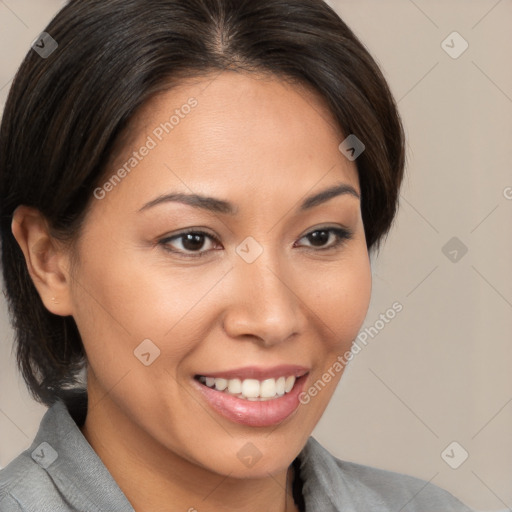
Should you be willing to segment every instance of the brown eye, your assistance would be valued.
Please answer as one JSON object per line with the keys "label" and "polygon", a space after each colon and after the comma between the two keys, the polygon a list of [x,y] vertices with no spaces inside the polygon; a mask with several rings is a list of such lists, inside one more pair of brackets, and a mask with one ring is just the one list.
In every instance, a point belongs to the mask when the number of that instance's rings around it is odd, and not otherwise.
{"label": "brown eye", "polygon": [[191,251],[196,251],[202,249],[204,245],[205,239],[204,235],[200,234],[190,233],[189,234],[181,235],[182,245],[186,250]]}
{"label": "brown eye", "polygon": [[[336,248],[342,244],[347,240],[351,239],[353,235],[349,230],[342,228],[321,228],[313,231],[302,237],[308,240],[311,245],[308,247],[314,247],[319,248],[319,250]],[[335,241],[326,246],[326,245],[331,240]]]}
{"label": "brown eye", "polygon": [[313,246],[322,246],[326,244],[329,240],[330,238],[331,232],[327,230],[321,230],[310,233],[312,234],[307,235],[308,240],[312,243]]}
{"label": "brown eye", "polygon": [[[205,232],[199,231],[188,231],[163,239],[158,242],[164,249],[170,252],[181,254],[184,256],[199,257],[210,252],[215,244],[213,242],[217,241],[213,236]],[[208,241],[210,241],[210,247],[208,250]]]}

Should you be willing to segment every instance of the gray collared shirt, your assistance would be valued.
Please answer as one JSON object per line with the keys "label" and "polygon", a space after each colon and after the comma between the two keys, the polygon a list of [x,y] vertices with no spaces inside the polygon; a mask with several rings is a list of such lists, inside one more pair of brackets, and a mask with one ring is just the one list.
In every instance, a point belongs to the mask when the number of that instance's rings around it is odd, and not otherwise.
{"label": "gray collared shirt", "polygon": [[[39,430],[31,447],[16,458],[0,472],[0,512],[134,512],[133,508],[105,466],[85,438],[64,404],[59,401],[49,408],[42,420]],[[304,499],[307,512],[472,512],[468,508],[446,491],[422,480],[392,472],[340,460],[334,457],[311,436],[299,456]],[[195,508],[200,512],[201,508],[198,503]],[[171,505],[169,511],[174,512]]]}

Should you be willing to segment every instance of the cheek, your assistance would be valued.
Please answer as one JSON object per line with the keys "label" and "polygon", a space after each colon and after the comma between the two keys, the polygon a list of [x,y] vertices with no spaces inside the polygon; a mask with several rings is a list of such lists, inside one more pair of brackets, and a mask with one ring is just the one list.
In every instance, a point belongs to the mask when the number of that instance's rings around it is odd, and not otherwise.
{"label": "cheek", "polygon": [[347,362],[353,358],[347,356],[366,316],[370,301],[372,281],[371,276],[371,268],[365,244],[359,244],[347,257],[341,260],[338,268],[317,274],[322,276],[323,287],[317,286],[319,292],[313,296],[311,302],[314,306],[314,311],[317,317],[318,332],[321,336],[321,342],[316,343],[311,353],[315,369],[306,387],[299,398],[309,418],[312,430],[316,425],[326,408],[346,367]]}
{"label": "cheek", "polygon": [[[90,363],[98,374],[111,374],[131,367],[135,361],[134,350],[144,339],[158,339],[155,325],[164,328],[165,314],[162,304],[164,285],[141,266],[134,263],[126,252],[121,250],[119,245],[105,237],[102,244],[89,243],[90,250],[84,258],[74,281],[73,292],[73,315],[81,335]],[[169,329],[172,321],[167,307],[167,329]],[[167,293],[167,301],[172,295]]]}
{"label": "cheek", "polygon": [[111,241],[89,246],[95,249],[90,250],[78,272],[73,288],[73,314],[83,340],[89,361],[98,374],[108,374],[142,366],[134,353],[143,341],[149,339],[155,344],[155,353],[161,352],[160,362],[165,359],[178,362],[194,349],[203,337],[206,322],[197,321],[197,313],[209,304],[208,293],[227,271],[224,267],[209,271],[196,267],[193,281],[190,269],[175,269],[165,263],[148,264],[148,256],[136,251],[124,250],[118,241]]}
{"label": "cheek", "polygon": [[356,337],[366,316],[370,301],[372,284],[371,275],[371,269],[366,248],[356,250],[351,258],[340,265],[339,271],[332,270],[322,276],[324,286],[316,288],[322,290],[314,296],[312,303],[321,320],[325,323],[325,335],[324,340],[327,351],[340,353],[350,347],[351,343]]}

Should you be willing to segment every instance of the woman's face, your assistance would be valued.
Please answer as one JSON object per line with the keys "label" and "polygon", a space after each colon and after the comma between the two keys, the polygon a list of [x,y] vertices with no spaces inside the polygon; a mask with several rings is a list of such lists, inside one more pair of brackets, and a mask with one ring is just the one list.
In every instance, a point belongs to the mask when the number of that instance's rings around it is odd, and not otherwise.
{"label": "woman's face", "polygon": [[[357,169],[337,148],[344,138],[325,106],[313,93],[279,80],[228,72],[183,84],[147,102],[132,126],[131,137],[110,168],[111,173],[97,191],[76,248],[79,258],[70,287],[72,310],[84,343],[89,362],[88,385],[91,409],[102,408],[119,426],[119,433],[134,441],[133,450],[144,454],[144,446],[158,447],[163,459],[166,453],[217,473],[242,477],[267,475],[286,468],[302,448],[329,402],[342,372],[336,362],[350,347],[366,315],[370,297],[371,274],[361,215]],[[300,403],[298,396],[320,379],[319,392]],[[307,200],[332,187],[339,187],[335,193]]]}

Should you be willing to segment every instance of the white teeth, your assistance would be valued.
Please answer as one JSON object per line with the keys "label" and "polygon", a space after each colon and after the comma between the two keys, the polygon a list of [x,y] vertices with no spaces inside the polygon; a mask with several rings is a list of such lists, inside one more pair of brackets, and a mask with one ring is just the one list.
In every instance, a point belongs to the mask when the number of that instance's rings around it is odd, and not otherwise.
{"label": "white teeth", "polygon": [[291,391],[295,382],[295,378],[296,377],[290,376],[286,378],[285,385],[285,392],[287,393]]}
{"label": "white teeth", "polygon": [[237,396],[251,401],[266,400],[280,397],[291,391],[294,386],[296,380],[296,376],[283,376],[276,379],[271,378],[260,381],[256,379],[233,379],[217,378],[200,376],[199,381],[211,388]]}
{"label": "white teeth", "polygon": [[285,386],[286,378],[284,377],[280,377],[276,382],[276,391],[278,396],[281,396],[285,394]]}
{"label": "white teeth", "polygon": [[220,391],[224,391],[228,386],[228,379],[216,378],[214,380],[215,384],[215,388]]}
{"label": "white teeth", "polygon": [[228,381],[228,389],[229,393],[234,394],[238,394],[242,392],[242,383],[240,379],[231,379],[229,380]]}
{"label": "white teeth", "polygon": [[262,382],[260,386],[260,396],[263,398],[271,398],[275,396],[276,394],[276,383],[275,379],[267,379],[263,381]]}
{"label": "white teeth", "polygon": [[242,388],[241,392],[244,397],[249,398],[256,398],[260,396],[260,381],[253,379],[245,379],[242,383]]}

